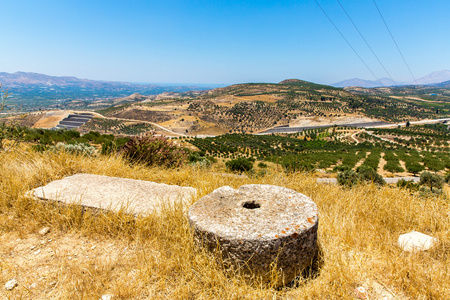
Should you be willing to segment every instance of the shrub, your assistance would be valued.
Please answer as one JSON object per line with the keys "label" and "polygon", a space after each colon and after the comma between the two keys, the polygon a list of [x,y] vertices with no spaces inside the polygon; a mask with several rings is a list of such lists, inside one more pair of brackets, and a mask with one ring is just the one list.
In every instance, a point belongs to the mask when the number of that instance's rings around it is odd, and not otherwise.
{"label": "shrub", "polygon": [[236,159],[228,161],[225,163],[227,168],[232,171],[235,172],[245,172],[250,171],[253,167],[253,161],[252,163],[249,159],[240,157]]}
{"label": "shrub", "polygon": [[434,174],[430,172],[423,172],[420,177],[420,181],[419,184],[421,185],[425,185],[429,187],[432,192],[433,190],[433,188],[441,189],[443,187],[443,183],[444,181],[442,177],[437,174]]}
{"label": "shrub", "polygon": [[339,185],[342,185],[350,187],[357,184],[357,183],[370,182],[380,185],[384,185],[385,183],[384,179],[372,168],[368,166],[362,165],[357,168],[356,172],[352,170],[348,170],[343,172],[338,173],[337,180]]}
{"label": "shrub", "polygon": [[263,169],[268,167],[266,163],[263,162],[259,162],[258,165],[258,167]]}
{"label": "shrub", "polygon": [[374,169],[369,166],[362,165],[357,168],[357,173],[361,176],[361,180],[368,182],[372,182],[376,184],[383,185],[385,184],[385,182],[381,175],[378,174]]}
{"label": "shrub", "polygon": [[338,184],[344,186],[350,187],[356,185],[360,180],[360,176],[355,171],[351,170],[345,170],[347,171],[340,172],[338,173],[337,178]]}
{"label": "shrub", "polygon": [[78,143],[72,144],[58,143],[54,146],[50,147],[50,150],[55,152],[64,151],[68,153],[79,155],[82,155],[91,156],[95,154],[95,147],[85,144]]}
{"label": "shrub", "polygon": [[412,180],[408,181],[404,179],[401,179],[397,181],[397,187],[401,188],[405,188],[411,190],[418,190],[420,186],[421,185],[417,184]]}
{"label": "shrub", "polygon": [[450,172],[448,173],[447,174],[445,177],[444,181],[448,184],[450,184]]}
{"label": "shrub", "polygon": [[193,165],[200,167],[208,167],[213,163],[217,161],[215,158],[211,157],[206,157],[204,156],[204,152],[194,152],[189,154],[188,159],[187,159],[190,164]]}
{"label": "shrub", "polygon": [[148,166],[162,166],[172,168],[179,167],[183,165],[187,157],[186,151],[174,144],[166,138],[162,136],[157,136],[153,133],[145,136],[131,138],[123,147],[121,152],[125,159],[133,163],[142,163]]}
{"label": "shrub", "polygon": [[335,172],[342,172],[346,171],[351,170],[351,167],[347,165],[342,164],[344,165],[339,165],[334,167],[332,171]]}

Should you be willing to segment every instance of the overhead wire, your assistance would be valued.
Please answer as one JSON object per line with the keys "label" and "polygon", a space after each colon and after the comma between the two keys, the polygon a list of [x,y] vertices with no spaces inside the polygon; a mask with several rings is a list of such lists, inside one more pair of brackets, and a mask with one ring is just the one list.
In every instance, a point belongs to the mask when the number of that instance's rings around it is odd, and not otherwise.
{"label": "overhead wire", "polygon": [[363,59],[355,49],[344,35],[335,24],[322,7],[318,2],[317,0],[314,0],[320,9],[338,32],[357,56],[378,82],[381,86],[384,86],[372,70]]}
{"label": "overhead wire", "polygon": [[346,10],[343,6],[339,0],[337,0],[338,3],[345,13],[365,43],[372,53],[384,70],[389,77],[396,86],[396,81],[395,81],[387,70],[386,68],[374,51],[365,38]]}
{"label": "overhead wire", "polygon": [[409,66],[400,49],[396,41],[389,28],[375,0],[373,0],[373,2],[380,16],[394,43],[397,49],[405,64],[409,71],[409,72],[414,80],[415,84],[418,85],[418,84]]}

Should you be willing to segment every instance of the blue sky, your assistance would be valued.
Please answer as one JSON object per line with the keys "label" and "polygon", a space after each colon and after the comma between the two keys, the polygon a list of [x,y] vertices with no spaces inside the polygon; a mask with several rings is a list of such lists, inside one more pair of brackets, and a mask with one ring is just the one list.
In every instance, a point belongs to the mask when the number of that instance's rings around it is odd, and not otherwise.
{"label": "blue sky", "polygon": [[[145,1],[83,0],[74,1],[62,0],[0,0],[1,19],[0,72],[35,72],[58,76],[67,75],[90,79],[138,82],[176,83],[207,83],[228,84],[246,82],[278,82],[287,78],[295,78],[327,84],[354,77],[376,80],[334,28],[313,0],[301,1],[252,1],[149,0]],[[450,69],[450,0],[375,0],[378,5],[415,77],[419,78],[433,71]],[[412,81],[411,76],[382,22],[372,0],[340,0],[395,81]],[[317,0],[379,79],[387,76],[353,27],[336,0]]]}

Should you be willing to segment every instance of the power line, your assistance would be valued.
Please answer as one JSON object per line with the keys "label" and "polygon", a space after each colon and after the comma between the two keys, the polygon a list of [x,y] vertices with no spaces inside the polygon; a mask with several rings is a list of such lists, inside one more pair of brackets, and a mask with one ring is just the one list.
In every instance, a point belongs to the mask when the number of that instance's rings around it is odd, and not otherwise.
{"label": "power line", "polygon": [[338,31],[341,36],[362,62],[374,77],[378,82],[382,86],[384,86],[378,78],[371,69],[362,58],[354,48],[343,34],[335,24],[324,10],[320,5],[317,0],[315,0],[316,3],[321,10],[328,19],[332,24],[337,31]]}
{"label": "power line", "polygon": [[395,45],[403,60],[409,71],[414,81],[417,86],[418,84],[411,70],[402,53],[389,28],[375,0],[373,0],[373,4],[374,3],[376,8],[386,27]]}
{"label": "power line", "polygon": [[341,7],[355,28],[358,32],[361,37],[364,41],[367,46],[375,57],[386,73],[389,77],[394,83],[396,86],[396,82],[395,81],[385,67],[373,50],[356,25],[343,6],[339,0],[337,0],[338,3]]}

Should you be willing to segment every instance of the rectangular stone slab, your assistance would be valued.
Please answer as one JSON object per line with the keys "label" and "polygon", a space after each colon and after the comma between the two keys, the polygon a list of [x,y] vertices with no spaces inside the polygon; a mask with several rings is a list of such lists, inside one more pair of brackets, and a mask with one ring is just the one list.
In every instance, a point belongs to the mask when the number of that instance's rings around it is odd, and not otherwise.
{"label": "rectangular stone slab", "polygon": [[40,199],[58,201],[68,204],[79,204],[83,206],[109,210],[117,212],[122,209],[127,213],[138,215],[144,215],[153,211],[157,211],[165,205],[171,205],[178,202],[182,202],[186,204],[190,203],[191,199],[196,196],[196,189],[191,187],[182,187],[174,185],[161,184],[148,181],[130,179],[97,175],[89,174],[78,174],[54,181],[45,186],[32,190],[32,194]]}

